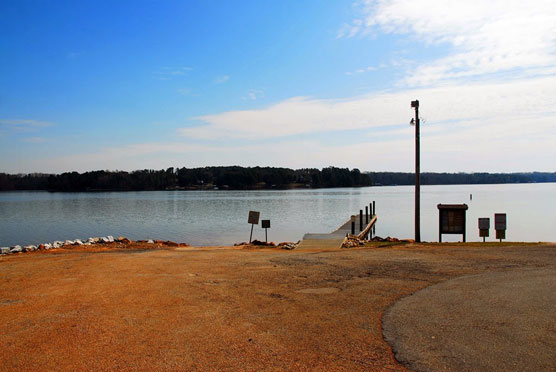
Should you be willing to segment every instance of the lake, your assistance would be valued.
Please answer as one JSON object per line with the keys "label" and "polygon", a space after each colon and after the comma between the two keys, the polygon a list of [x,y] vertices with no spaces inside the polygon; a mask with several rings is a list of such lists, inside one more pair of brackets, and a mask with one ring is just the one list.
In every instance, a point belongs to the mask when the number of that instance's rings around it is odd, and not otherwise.
{"label": "lake", "polygon": [[[35,192],[0,192],[0,246],[35,244],[52,241],[110,235],[127,237],[131,239],[156,239],[186,242],[192,245],[228,245],[249,239],[250,227],[247,223],[248,211],[261,211],[261,219],[271,219],[271,227],[268,231],[269,241],[298,241],[305,233],[331,232],[374,199],[378,218],[376,234],[383,237],[414,238],[414,186],[385,186],[381,187],[288,190],[228,191],[174,191],[63,193]],[[438,241],[438,204],[467,203],[467,241],[479,241],[477,222],[478,217],[491,217],[490,241],[494,240],[494,213],[507,213],[508,227],[506,238],[511,241],[556,241],[555,215],[556,205],[556,183],[538,184],[466,185],[421,186],[421,236],[423,241]],[[253,239],[264,240],[264,231],[260,225],[254,227]],[[461,241],[461,235],[443,235],[443,241]]]}

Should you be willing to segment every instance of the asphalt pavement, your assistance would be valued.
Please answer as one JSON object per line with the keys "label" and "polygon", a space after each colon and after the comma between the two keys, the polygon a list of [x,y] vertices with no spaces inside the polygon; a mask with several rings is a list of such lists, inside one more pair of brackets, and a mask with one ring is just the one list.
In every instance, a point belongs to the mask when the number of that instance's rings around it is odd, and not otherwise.
{"label": "asphalt pavement", "polygon": [[397,360],[414,371],[556,371],[556,268],[532,269],[528,268],[510,269],[506,271],[464,276],[428,287],[398,301],[387,310],[383,319],[383,333],[386,340],[392,347]]}

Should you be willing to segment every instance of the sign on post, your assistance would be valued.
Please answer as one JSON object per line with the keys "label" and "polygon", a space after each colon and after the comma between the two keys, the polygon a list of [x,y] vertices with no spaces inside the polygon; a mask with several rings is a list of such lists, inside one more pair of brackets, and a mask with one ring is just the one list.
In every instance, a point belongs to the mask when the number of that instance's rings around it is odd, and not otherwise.
{"label": "sign on post", "polygon": [[260,215],[260,212],[256,211],[249,211],[248,222],[250,224],[258,224]]}
{"label": "sign on post", "polygon": [[437,207],[439,210],[439,242],[442,242],[442,234],[462,234],[464,243],[466,240],[466,211],[469,207],[465,204],[438,204]]}
{"label": "sign on post", "polygon": [[262,225],[262,229],[263,227],[265,230],[265,241],[268,243],[267,229],[270,228],[270,220],[263,220],[261,221]]}
{"label": "sign on post", "polygon": [[260,212],[256,211],[249,211],[248,219],[248,223],[251,224],[251,230],[249,242],[250,244],[252,240],[253,226],[259,223]]}
{"label": "sign on post", "polygon": [[483,237],[483,242],[485,242],[485,238],[489,236],[490,223],[490,219],[488,218],[479,218],[478,220],[479,234],[480,237]]}
{"label": "sign on post", "polygon": [[506,230],[507,226],[506,225],[506,214],[504,213],[496,213],[495,216],[495,230]]}
{"label": "sign on post", "polygon": [[501,243],[501,241],[506,238],[506,234],[505,234],[507,227],[507,223],[506,214],[504,213],[495,213],[494,218],[495,216],[495,221],[496,239],[499,239]]}

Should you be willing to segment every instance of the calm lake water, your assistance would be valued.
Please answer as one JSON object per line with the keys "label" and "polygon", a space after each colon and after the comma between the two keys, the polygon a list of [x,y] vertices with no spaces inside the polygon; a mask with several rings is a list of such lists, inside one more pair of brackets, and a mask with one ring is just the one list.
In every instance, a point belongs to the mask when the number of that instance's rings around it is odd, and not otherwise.
{"label": "calm lake water", "polygon": [[[305,233],[331,232],[370,202],[375,200],[378,219],[376,234],[383,237],[413,238],[414,234],[414,188],[410,186],[272,191],[166,191],[142,192],[62,193],[34,192],[0,192],[0,247],[21,244],[35,244],[60,240],[112,235],[116,237],[120,235],[134,239],[158,239],[189,243],[193,245],[228,245],[249,239],[250,225],[246,224],[249,210],[261,211],[261,219],[270,219],[269,241],[298,241]],[[494,213],[507,213],[508,226],[507,241],[556,241],[556,183],[539,184],[421,186],[421,236],[424,241],[438,241],[438,203],[466,203],[470,206],[467,215],[467,241],[478,241],[477,217],[491,217],[490,241],[494,240]],[[259,225],[254,228],[253,239],[264,239],[264,231]],[[443,241],[461,241],[461,235],[444,235]]]}

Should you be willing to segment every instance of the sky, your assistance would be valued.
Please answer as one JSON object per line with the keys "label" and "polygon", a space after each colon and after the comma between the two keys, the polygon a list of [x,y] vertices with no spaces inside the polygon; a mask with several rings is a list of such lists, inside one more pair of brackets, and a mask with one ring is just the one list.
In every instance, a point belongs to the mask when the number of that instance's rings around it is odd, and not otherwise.
{"label": "sky", "polygon": [[251,1],[144,1],[2,0],[0,8],[0,172],[14,173],[154,169],[229,165],[301,168],[346,167],[369,171],[414,171],[414,127],[409,123],[414,114],[409,102],[420,100],[421,128],[421,172],[505,172],[556,171],[556,14],[553,1],[416,0],[364,1],[315,0]]}

